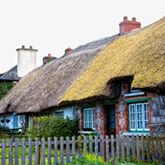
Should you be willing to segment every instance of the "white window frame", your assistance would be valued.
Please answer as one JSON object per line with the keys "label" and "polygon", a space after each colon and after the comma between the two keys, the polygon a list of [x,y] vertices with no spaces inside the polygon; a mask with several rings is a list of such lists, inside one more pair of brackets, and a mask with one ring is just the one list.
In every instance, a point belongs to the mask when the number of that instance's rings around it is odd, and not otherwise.
{"label": "white window frame", "polygon": [[[95,113],[94,108],[84,108],[83,111],[83,128],[90,128],[94,130],[95,130]],[[89,126],[90,121],[89,120],[89,111],[92,110],[92,116],[91,114],[92,118],[92,122],[91,120],[92,124],[92,128],[90,127]],[[85,121],[85,117],[87,116],[87,121]],[[87,127],[84,125],[88,124],[88,127]],[[87,112],[87,115],[85,115],[85,112]]]}
{"label": "white window frame", "polygon": [[[136,132],[145,131],[149,131],[149,128],[145,128],[145,121],[149,121],[149,109],[147,110],[148,114],[148,120],[145,120],[145,116],[144,105],[147,105],[148,108],[148,103],[135,103],[137,104],[133,103],[135,104],[129,104],[129,130],[132,131],[138,131]],[[138,119],[137,114],[138,116],[137,111],[137,106],[140,105],[142,106],[142,127],[144,128],[140,129],[138,128],[138,124],[137,117]],[[130,118],[131,120],[130,114],[131,114],[130,110],[131,106],[134,106],[135,110],[135,129],[133,129],[132,130],[131,125]]]}

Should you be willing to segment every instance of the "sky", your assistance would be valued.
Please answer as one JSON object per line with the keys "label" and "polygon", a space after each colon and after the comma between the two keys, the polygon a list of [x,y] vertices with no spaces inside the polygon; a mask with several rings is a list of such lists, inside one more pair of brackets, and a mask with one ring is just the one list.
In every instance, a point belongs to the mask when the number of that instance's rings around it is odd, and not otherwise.
{"label": "sky", "polygon": [[38,50],[37,55],[37,66],[42,65],[42,58],[50,54],[55,57],[59,57],[63,55],[66,48],[70,47],[73,49],[79,46],[95,40],[110,36],[119,33],[119,24],[123,19],[124,16],[128,16],[129,21],[132,17],[136,17],[137,21],[141,23],[143,27],[155,22],[165,16],[164,0],[88,0],[27,0],[29,1],[21,0],[8,0],[6,1],[0,0],[0,65],[0,73],[5,72],[17,64],[17,54],[16,49],[25,45],[26,49],[33,45],[33,48]]}

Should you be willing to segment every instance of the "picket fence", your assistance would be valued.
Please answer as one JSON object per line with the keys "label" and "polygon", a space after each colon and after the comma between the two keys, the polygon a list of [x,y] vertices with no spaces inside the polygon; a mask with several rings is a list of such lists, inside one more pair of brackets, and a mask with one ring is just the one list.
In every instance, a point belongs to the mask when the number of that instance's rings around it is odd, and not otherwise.
{"label": "picket fence", "polygon": [[[2,153],[1,164],[6,165],[6,160],[11,165],[13,164],[18,165],[20,161],[19,154],[19,147],[23,147],[21,149],[22,153],[21,158],[21,165],[25,165],[26,158],[28,162],[28,165],[32,165],[32,159],[34,159],[34,164],[37,165],[41,163],[41,165],[45,165],[45,159],[47,159],[49,165],[51,165],[51,159],[54,159],[55,164],[59,159],[62,164],[65,158],[67,159],[72,157],[74,159],[76,155],[83,154],[85,152],[94,153],[103,157],[107,161],[112,160],[112,165],[116,162],[122,161],[124,163],[126,158],[129,163],[131,157],[139,159],[147,159],[147,160],[156,154],[162,157],[165,152],[165,135],[154,135],[148,136],[140,135],[142,136],[137,135],[137,136],[131,135],[133,136],[116,135],[115,139],[113,135],[111,137],[107,136],[106,137],[100,136],[101,137],[96,136],[94,137],[90,136],[88,140],[86,136],[79,136],[76,140],[73,136],[71,140],[68,136],[64,141],[64,138],[62,137],[58,140],[56,136],[53,140],[49,137],[47,141],[43,137],[40,142],[36,137],[34,142],[30,137],[27,142],[24,137],[20,141],[17,137],[16,139],[10,138],[7,144],[5,139],[2,139],[2,143],[0,143],[0,149],[2,149]],[[9,147],[9,156],[8,161],[6,158],[6,148]],[[25,157],[25,150],[28,146],[28,158]],[[32,155],[32,146],[35,146],[35,155]],[[46,158],[45,154],[45,150],[46,146],[48,150],[48,154]],[[52,158],[51,151],[53,147],[54,154]],[[58,151],[60,151],[60,155],[58,158]],[[13,149],[15,146],[15,152],[13,153]],[[15,159],[12,155],[15,154]],[[65,157],[64,155],[65,152]]]}

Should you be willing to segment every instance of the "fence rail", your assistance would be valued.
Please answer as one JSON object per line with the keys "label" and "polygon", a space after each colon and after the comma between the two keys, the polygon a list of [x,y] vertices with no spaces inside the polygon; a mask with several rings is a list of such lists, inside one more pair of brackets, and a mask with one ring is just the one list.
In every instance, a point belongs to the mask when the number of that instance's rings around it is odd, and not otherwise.
{"label": "fence rail", "polygon": [[[36,137],[34,142],[30,137],[27,142],[25,138],[22,138],[20,141],[17,137],[16,139],[10,138],[7,144],[6,139],[2,139],[2,143],[0,143],[0,149],[2,157],[1,162],[2,165],[6,165],[6,161],[8,161],[9,165],[13,164],[18,165],[21,159],[21,165],[25,165],[26,160],[28,160],[28,165],[32,165],[32,160],[34,160],[34,164],[36,165],[40,164],[45,165],[45,161],[47,158],[48,165],[51,165],[52,159],[55,164],[58,160],[62,163],[65,161],[63,160],[71,157],[74,159],[76,155],[82,154],[84,152],[94,153],[103,157],[107,161],[112,160],[112,164],[118,163],[120,159],[124,163],[126,158],[129,163],[131,158],[144,159],[150,160],[148,159],[156,154],[159,156],[163,156],[163,153],[165,153],[165,136],[161,135],[150,136],[146,135],[138,136],[140,135],[134,136],[135,135],[129,136],[123,136],[125,135],[119,136],[117,135],[115,139],[113,135],[111,137],[107,136],[105,137],[101,136],[99,137],[95,136],[95,137],[90,136],[88,140],[86,136],[81,137],[80,135],[76,140],[74,136],[70,139],[68,136],[65,140],[62,136],[59,140],[56,136],[54,139],[48,138],[47,141],[43,137],[40,142]],[[8,149],[9,159],[6,158],[7,152],[7,147]],[[36,151],[32,153],[32,147]],[[26,155],[26,149],[28,149],[28,155]],[[48,150],[47,155],[45,154],[45,150]],[[21,147],[21,158],[19,156]],[[52,154],[52,149],[53,151],[53,157]]]}

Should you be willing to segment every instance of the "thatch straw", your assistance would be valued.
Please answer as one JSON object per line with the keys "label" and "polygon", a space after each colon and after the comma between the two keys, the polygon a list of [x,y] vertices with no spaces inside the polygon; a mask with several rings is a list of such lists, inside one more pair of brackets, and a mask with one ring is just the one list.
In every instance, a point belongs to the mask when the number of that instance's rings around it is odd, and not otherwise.
{"label": "thatch straw", "polygon": [[45,109],[52,107],[58,106],[58,102],[62,99],[62,97],[66,91],[70,86],[84,71],[94,58],[96,56],[112,41],[118,36],[112,36],[83,45],[73,50],[66,55],[47,64],[42,67],[36,69],[21,79],[16,85],[0,102],[0,113],[5,113],[12,112],[19,113],[38,112]]}
{"label": "thatch straw", "polygon": [[132,88],[143,89],[150,89],[155,92],[160,92],[163,87],[159,85],[165,83],[165,17],[159,21],[138,33],[132,34],[130,33],[116,40],[108,46],[98,55],[92,63],[78,79],[74,82],[70,88],[65,94],[59,103],[60,104],[76,102],[93,97],[98,98],[96,97],[104,96],[111,97],[112,89],[111,91],[110,87],[108,92],[107,83],[129,76],[134,76]]}

